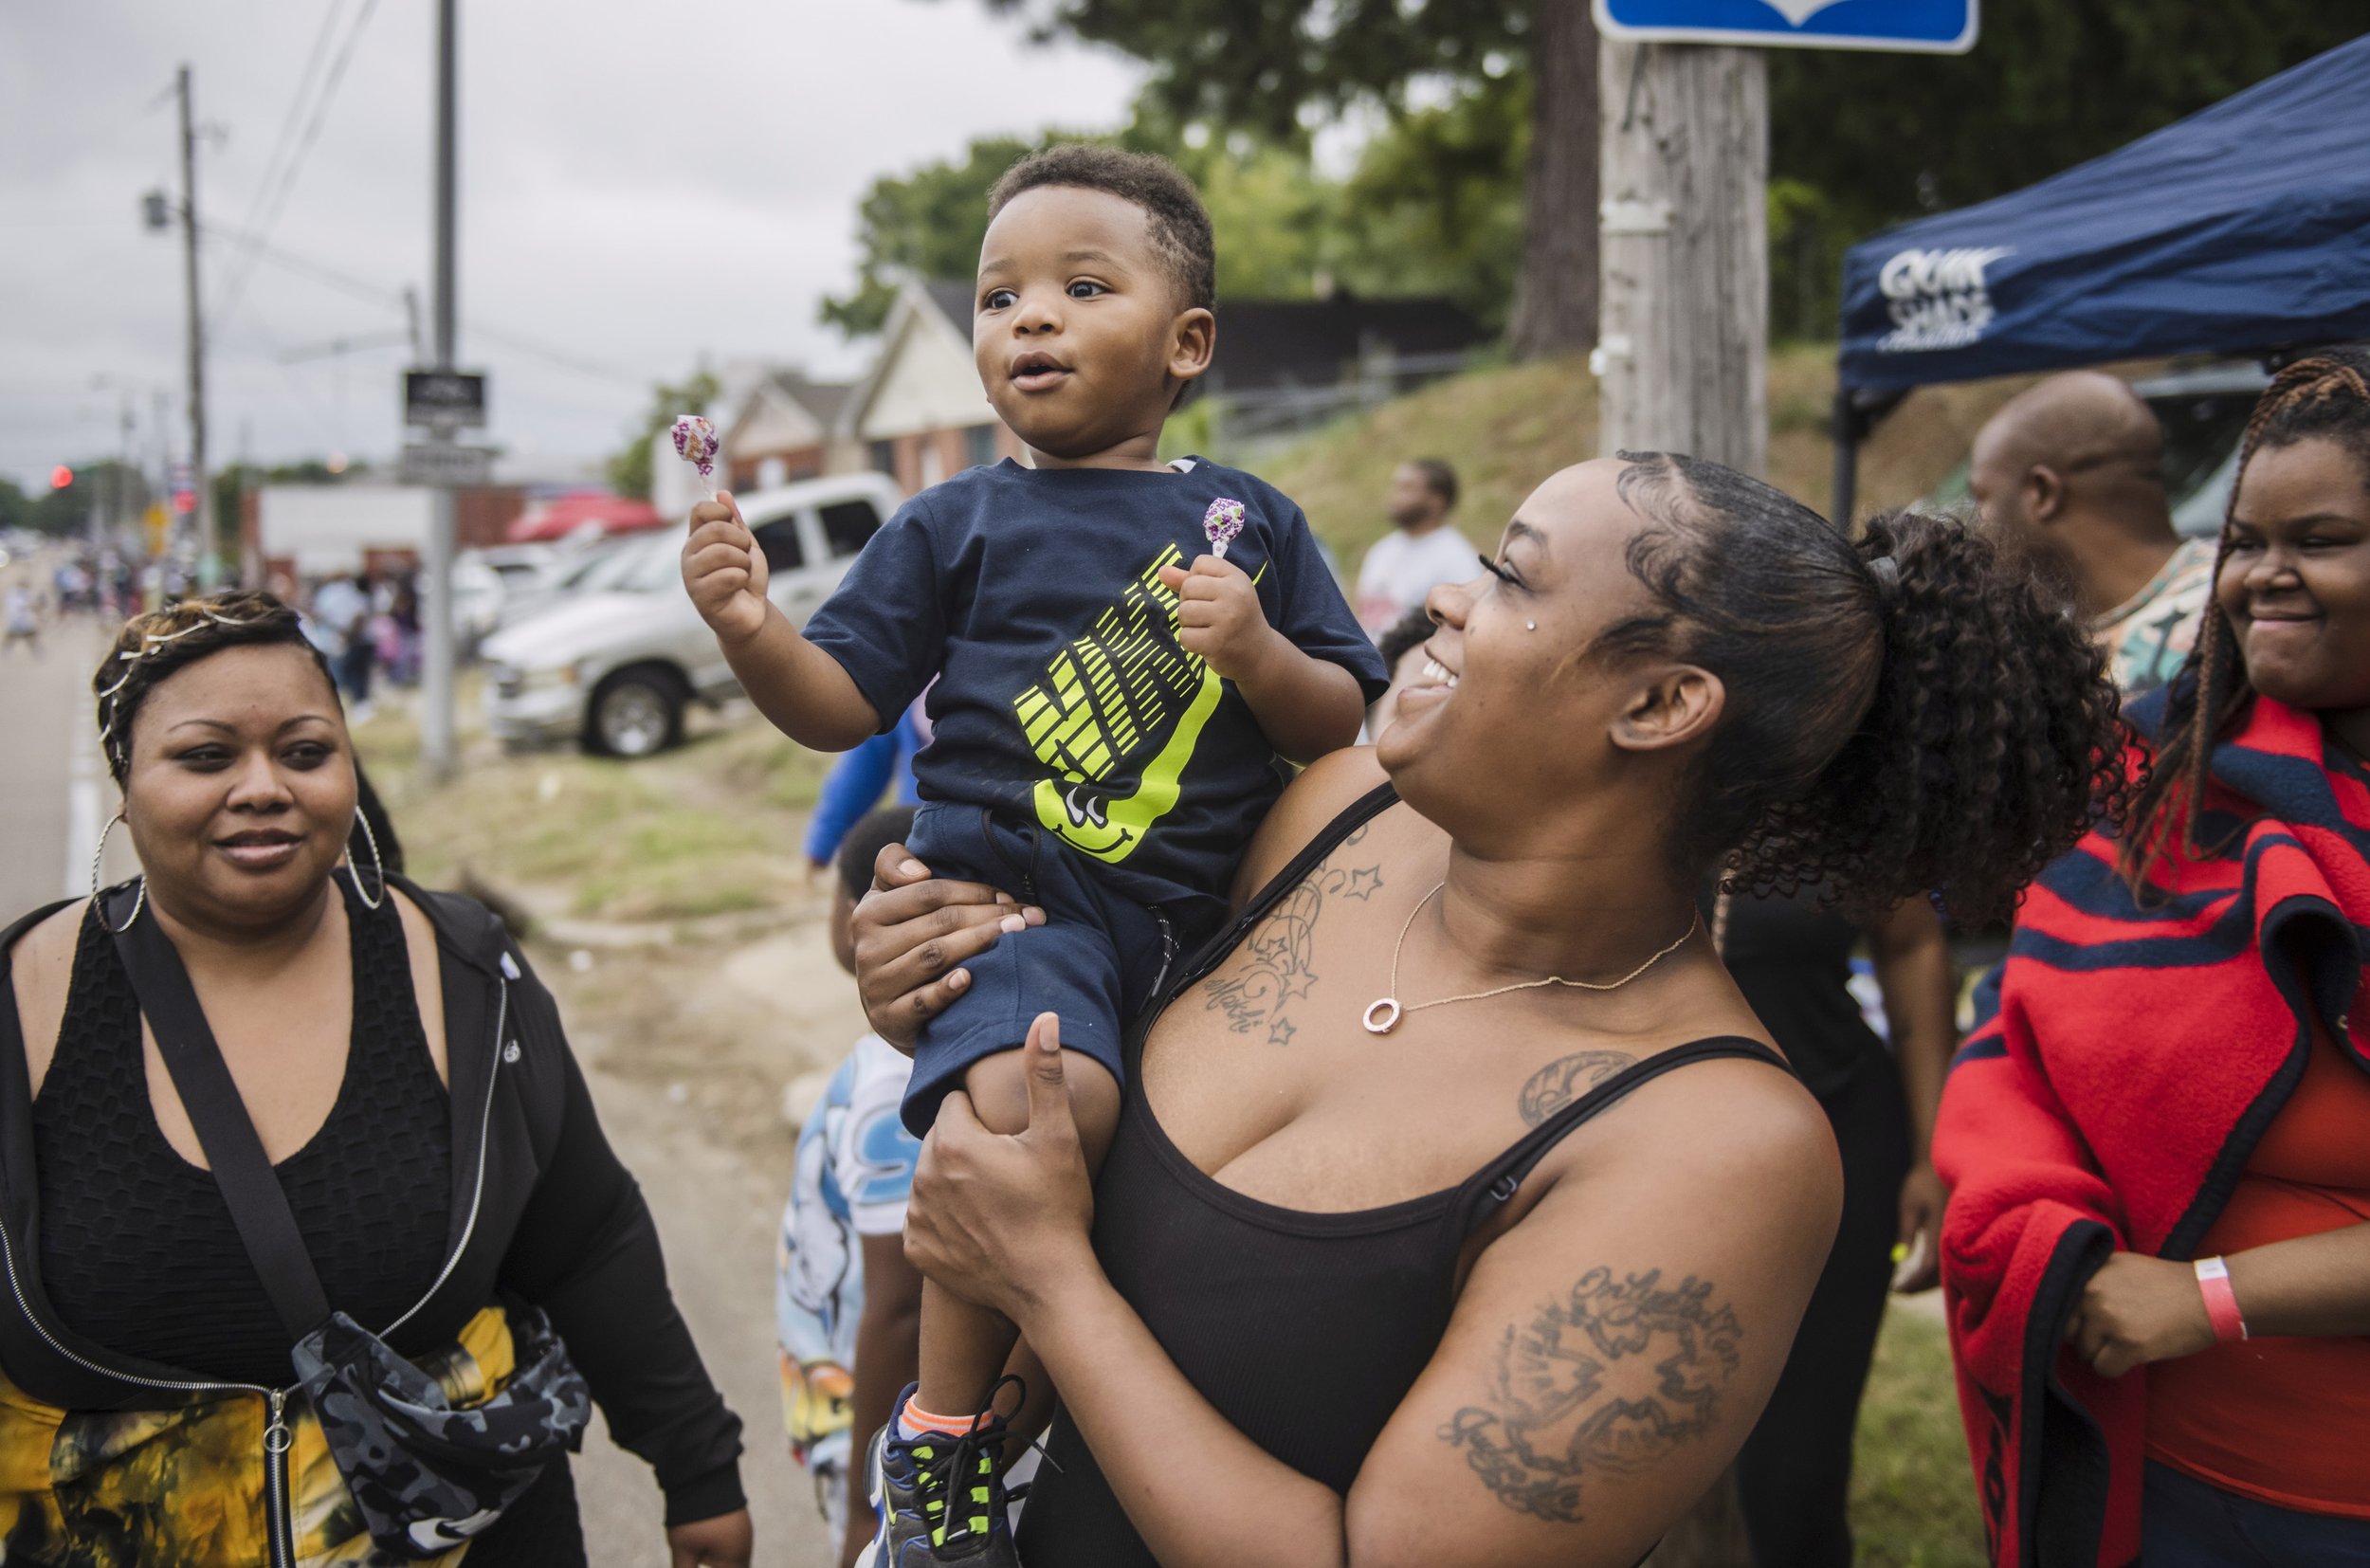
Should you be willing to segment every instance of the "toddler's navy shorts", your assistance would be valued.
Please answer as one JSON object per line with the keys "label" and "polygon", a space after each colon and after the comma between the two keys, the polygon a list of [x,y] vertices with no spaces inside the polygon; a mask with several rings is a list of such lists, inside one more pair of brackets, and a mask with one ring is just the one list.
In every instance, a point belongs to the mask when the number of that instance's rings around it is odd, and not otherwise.
{"label": "toddler's navy shorts", "polygon": [[967,991],[922,1028],[901,1116],[915,1136],[926,1136],[946,1095],[963,1085],[965,1072],[976,1060],[1024,1046],[1032,1019],[1045,1011],[1059,1015],[1063,1047],[1090,1057],[1122,1082],[1122,1033],[1185,956],[1226,918],[1223,900],[1179,887],[1176,899],[1142,903],[1114,889],[1104,868],[1036,825],[1009,824],[977,805],[930,801],[919,811],[907,847],[936,876],[981,882],[1046,910],[1047,924],[1000,936],[993,947],[963,964],[973,978]]}

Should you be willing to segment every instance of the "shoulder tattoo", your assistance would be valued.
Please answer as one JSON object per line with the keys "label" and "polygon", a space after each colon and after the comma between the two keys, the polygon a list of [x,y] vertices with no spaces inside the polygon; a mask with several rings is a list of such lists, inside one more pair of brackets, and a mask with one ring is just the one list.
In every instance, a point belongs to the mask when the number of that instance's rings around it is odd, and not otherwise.
{"label": "shoulder tattoo", "polygon": [[1636,1058],[1629,1053],[1612,1050],[1588,1050],[1565,1056],[1538,1070],[1523,1085],[1517,1100],[1520,1113],[1526,1126],[1537,1126],[1595,1086],[1633,1064]]}
{"label": "shoulder tattoo", "polygon": [[1249,1033],[1264,1026],[1270,1044],[1288,1045],[1297,1029],[1285,1011],[1291,1000],[1308,995],[1319,977],[1313,966],[1314,932],[1328,900],[1368,900],[1385,882],[1379,861],[1352,867],[1339,864],[1367,837],[1368,826],[1362,825],[1282,899],[1242,942],[1240,964],[1232,973],[1207,985],[1205,1010],[1222,1011],[1232,1032]]}
{"label": "shoulder tattoo", "polygon": [[1740,1326],[1732,1308],[1713,1303],[1713,1285],[1691,1276],[1667,1288],[1658,1268],[1621,1276],[1600,1267],[1585,1274],[1563,1300],[1549,1302],[1529,1323],[1507,1326],[1489,1402],[1463,1408],[1436,1432],[1442,1441],[1466,1452],[1469,1465],[1503,1504],[1517,1512],[1561,1523],[1582,1521],[1582,1484],[1592,1476],[1634,1474],[1649,1469],[1687,1441],[1704,1437],[1719,1417],[1721,1396],[1739,1364]]}

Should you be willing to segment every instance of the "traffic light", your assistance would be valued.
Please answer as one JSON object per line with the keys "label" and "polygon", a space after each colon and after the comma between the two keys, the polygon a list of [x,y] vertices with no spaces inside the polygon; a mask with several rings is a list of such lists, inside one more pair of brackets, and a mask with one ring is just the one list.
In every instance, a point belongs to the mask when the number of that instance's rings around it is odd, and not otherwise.
{"label": "traffic light", "polygon": [[171,221],[171,207],[166,192],[155,190],[142,197],[142,209],[145,227],[153,232],[169,228]]}
{"label": "traffic light", "polygon": [[54,490],[62,490],[70,486],[74,482],[75,477],[71,468],[64,465],[59,465],[52,467],[49,478],[50,487]]}

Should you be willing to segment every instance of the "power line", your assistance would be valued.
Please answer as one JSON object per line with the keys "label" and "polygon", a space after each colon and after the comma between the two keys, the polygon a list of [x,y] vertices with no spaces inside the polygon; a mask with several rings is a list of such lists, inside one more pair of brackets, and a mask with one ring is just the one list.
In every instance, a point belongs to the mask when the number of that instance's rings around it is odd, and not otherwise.
{"label": "power line", "polygon": [[[209,235],[249,246],[253,256],[368,302],[405,308],[405,292],[351,274],[246,235],[234,235],[210,226],[202,226]],[[465,322],[470,334],[569,372],[646,389],[649,377],[616,366],[600,363],[471,319]]]}
{"label": "power line", "polygon": [[[202,223],[201,228],[208,236],[242,247],[250,259],[269,261],[284,269],[368,301],[403,308],[404,291],[365,280],[264,242],[259,236],[249,233],[239,233]],[[218,329],[227,322],[228,317],[219,318],[215,324]]]}
{"label": "power line", "polygon": [[[321,21],[267,158],[243,228],[243,232],[261,232],[258,227],[265,203],[283,167],[283,157],[291,150],[297,130],[314,88],[340,11],[342,0],[328,0],[322,10]],[[219,307],[215,313],[219,319],[223,314]]]}
{"label": "power line", "polygon": [[[376,8],[378,0],[362,0],[337,54],[328,71],[316,100],[313,115],[286,166],[260,224],[250,227],[251,246],[259,247],[275,227],[306,159],[319,137],[360,37]],[[251,255],[225,295],[225,303],[217,315],[217,327],[226,325],[235,312],[255,267]]]}
{"label": "power line", "polygon": [[471,336],[482,337],[558,368],[579,374],[626,384],[647,391],[650,378],[623,369],[580,358],[564,350],[555,349],[501,330],[491,328],[472,319],[465,322]]}

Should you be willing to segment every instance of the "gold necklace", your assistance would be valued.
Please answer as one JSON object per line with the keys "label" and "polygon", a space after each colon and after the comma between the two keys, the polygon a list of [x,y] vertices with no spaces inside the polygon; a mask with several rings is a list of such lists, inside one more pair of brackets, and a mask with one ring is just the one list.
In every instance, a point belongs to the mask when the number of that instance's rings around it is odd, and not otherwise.
{"label": "gold necklace", "polygon": [[1556,985],[1606,993],[1632,982],[1687,941],[1702,924],[1700,908],[1693,914],[1688,927],[1681,936],[1626,975],[1612,982],[1592,982],[1555,975],[1405,1006],[1396,997],[1399,963],[1406,939],[1417,916],[1445,886],[1445,881],[1427,893],[1411,913],[1395,946],[1389,994],[1371,1002],[1362,1017],[1363,1026],[1371,1034],[1388,1034],[1407,1013],[1456,1003],[1488,998],[1516,991]]}

